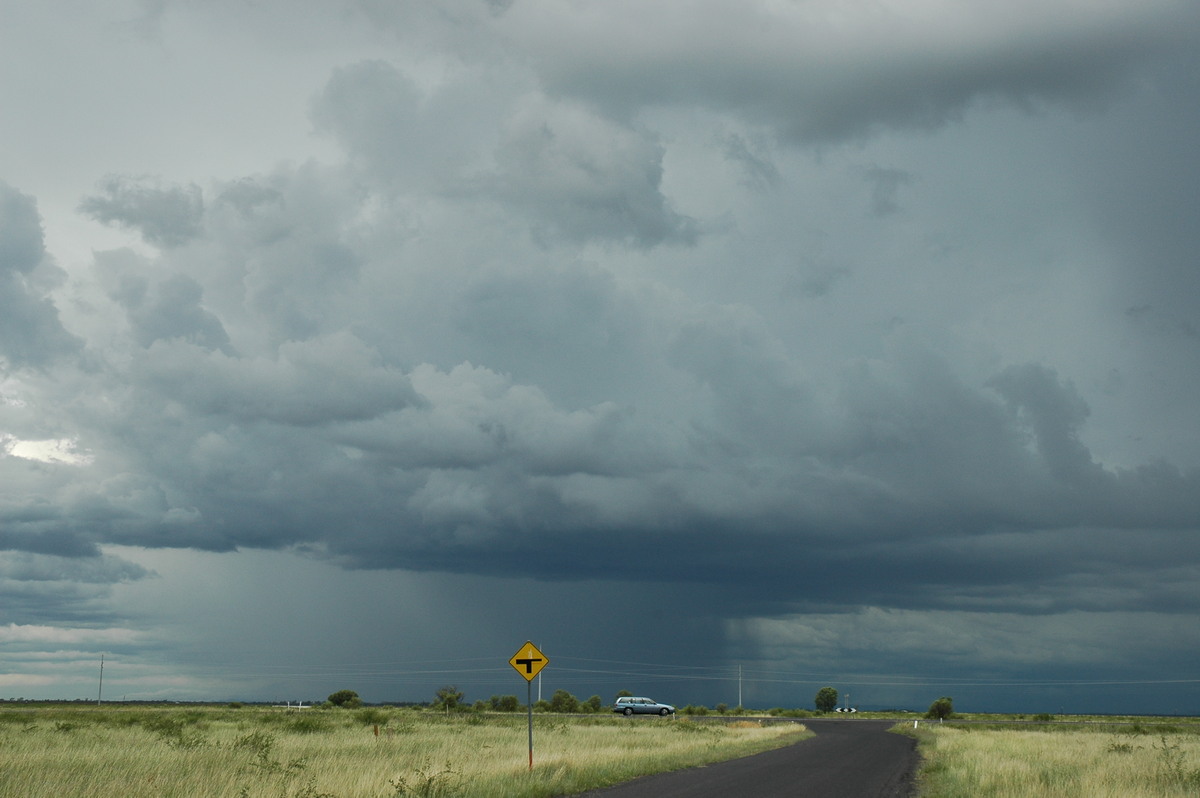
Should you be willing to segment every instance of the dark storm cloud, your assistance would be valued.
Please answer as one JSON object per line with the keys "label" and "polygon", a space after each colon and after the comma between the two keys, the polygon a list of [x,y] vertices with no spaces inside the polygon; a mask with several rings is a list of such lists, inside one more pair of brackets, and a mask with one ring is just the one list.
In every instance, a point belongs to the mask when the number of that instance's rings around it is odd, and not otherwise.
{"label": "dark storm cloud", "polygon": [[405,376],[378,363],[376,355],[351,336],[339,335],[328,338],[281,345],[277,360],[239,358],[181,342],[152,346],[135,374],[140,385],[169,401],[177,402],[203,416],[230,418],[244,424],[267,422],[299,427],[374,417],[419,401]]}
{"label": "dark storm cloud", "polygon": [[[566,579],[614,575],[604,553],[614,547],[631,555],[619,572],[628,579],[665,578],[639,565],[672,553],[670,580],[759,583],[757,603],[951,602],[925,583],[895,578],[856,598],[827,575],[848,566],[880,571],[897,553],[875,549],[880,541],[917,542],[993,536],[1002,530],[1063,530],[1084,525],[1129,529],[1188,524],[1196,515],[1197,478],[1165,465],[1117,473],[1097,465],[1079,436],[1089,410],[1077,392],[1044,365],[1010,367],[980,389],[965,385],[945,361],[918,347],[896,349],[887,363],[860,363],[817,385],[758,314],[745,307],[703,306],[650,322],[649,298],[620,291],[599,271],[503,270],[467,281],[442,298],[444,329],[466,334],[470,353],[528,382],[479,366],[398,368],[350,330],[239,352],[219,316],[235,308],[216,286],[209,305],[201,271],[153,281],[151,264],[116,254],[101,259],[111,298],[127,312],[135,349],[123,375],[132,401],[111,419],[125,434],[127,478],[105,483],[93,501],[47,522],[44,539],[94,540],[225,550],[240,546],[312,545],[353,565]],[[337,180],[281,172],[271,179],[233,184],[218,195],[212,233],[156,267],[195,268],[206,253],[241,250],[231,267],[289,276],[284,301],[324,311],[322,326],[340,324],[325,285],[350,291],[364,266],[294,279],[323,248],[342,247],[347,262],[371,265],[379,257],[313,208],[327,207]],[[589,384],[599,398],[605,386],[630,385],[624,399],[570,409],[557,405],[558,384]],[[992,581],[1005,585],[1048,579],[1031,543]],[[924,543],[930,557],[962,570],[979,555],[974,549]],[[670,411],[634,385],[651,376],[682,389]],[[357,317],[358,324],[399,332],[406,319]],[[663,338],[655,348],[644,347],[650,328]],[[803,600],[793,593],[796,576],[806,579]]]}
{"label": "dark storm cloud", "polygon": [[0,181],[0,354],[14,367],[45,365],[53,357],[79,351],[81,342],[63,328],[53,301],[45,296],[47,287],[43,281],[55,272],[55,268],[46,264],[41,219],[33,198]]}
{"label": "dark storm cloud", "polygon": [[122,285],[123,293],[118,300],[124,303],[138,344],[147,347],[159,340],[182,339],[206,349],[220,350],[229,353],[229,339],[219,319],[201,306],[202,288],[196,281],[185,275],[176,275],[156,284],[153,297],[147,297],[148,285],[135,283]]}
{"label": "dark storm cloud", "polygon": [[162,187],[155,181],[124,176],[109,176],[100,184],[104,194],[85,197],[80,204],[80,210],[98,221],[137,230],[147,242],[158,246],[171,247],[182,245],[199,234],[204,205],[200,188],[195,185]]}
{"label": "dark storm cloud", "polygon": [[622,116],[647,105],[698,105],[741,115],[777,129],[786,138],[811,144],[863,136],[887,128],[931,128],[960,117],[974,102],[994,99],[1026,106],[1048,101],[1087,105],[1110,97],[1114,84],[1133,67],[1154,57],[1167,44],[1180,44],[1176,23],[1190,12],[1164,3],[1133,15],[1116,6],[1077,9],[1033,3],[968,8],[951,3],[891,4],[798,4],[793,5],[686,3],[627,4],[626,15],[603,13],[571,3],[556,3],[549,9],[521,8],[520,23],[527,29],[512,34],[528,44],[538,73],[550,91],[585,99]]}
{"label": "dark storm cloud", "polygon": [[10,273],[29,273],[38,265],[44,254],[41,220],[34,199],[21,193],[6,184],[0,184],[0,267],[6,275]]}
{"label": "dark storm cloud", "polygon": [[[22,618],[102,616],[106,594],[139,623],[161,611],[164,637],[199,647],[195,621],[236,660],[223,619],[237,615],[241,633],[313,657],[311,619],[358,651],[384,651],[375,619],[334,617],[377,592],[424,645],[502,644],[522,622],[583,651],[609,645],[635,660],[641,645],[621,637],[669,621],[679,662],[755,661],[836,673],[894,657],[897,668],[1012,674],[1034,667],[1148,672],[1125,648],[1103,656],[1109,622],[1171,664],[1189,661],[1177,625],[1196,614],[1200,474],[1195,427],[1194,203],[1195,60],[1177,48],[1194,13],[1176,6],[906,3],[517,3],[355,4],[298,15],[284,3],[208,6],[167,3],[154,7],[155,39],[168,53],[227,40],[207,30],[253,30],[252,42],[228,39],[230,63],[306,77],[291,117],[324,136],[308,156],[277,163],[257,149],[214,166],[159,162],[164,178],[110,178],[54,229],[103,235],[109,249],[75,244],[77,261],[55,270],[31,196],[0,190],[1,353],[25,370],[0,375],[0,572]],[[171,566],[172,584],[106,558],[112,550]],[[119,165],[95,164],[69,207],[100,173],[143,173],[136,152]],[[225,145],[281,134],[249,125]],[[304,593],[303,611],[263,598]],[[157,596],[162,604],[133,612],[134,596]],[[271,568],[287,561],[304,591]],[[515,622],[525,600],[549,600]]]}
{"label": "dark storm cloud", "polygon": [[0,622],[19,620],[23,623],[73,622],[84,621],[92,624],[104,617],[97,607],[98,600],[108,595],[111,585],[151,577],[146,569],[117,557],[100,555],[92,551],[89,556],[68,556],[25,551],[7,552],[0,562],[0,604],[4,607]]}

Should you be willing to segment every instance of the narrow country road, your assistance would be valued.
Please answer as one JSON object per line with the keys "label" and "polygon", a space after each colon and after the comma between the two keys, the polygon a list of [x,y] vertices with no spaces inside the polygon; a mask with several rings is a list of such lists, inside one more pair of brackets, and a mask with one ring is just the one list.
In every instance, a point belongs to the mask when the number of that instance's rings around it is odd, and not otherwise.
{"label": "narrow country road", "polygon": [[907,736],[888,732],[895,721],[845,720],[815,720],[804,722],[817,736],[783,748],[748,757],[680,771],[649,776],[609,788],[581,793],[592,798],[731,798],[735,796],[753,796],[759,798],[907,798],[913,791],[913,778],[918,762],[915,740]]}

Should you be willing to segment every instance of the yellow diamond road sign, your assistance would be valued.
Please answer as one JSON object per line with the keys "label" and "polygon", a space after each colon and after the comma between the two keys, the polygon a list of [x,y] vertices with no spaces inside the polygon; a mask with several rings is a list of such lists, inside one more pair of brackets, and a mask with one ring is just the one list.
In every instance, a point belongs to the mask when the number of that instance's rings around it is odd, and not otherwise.
{"label": "yellow diamond road sign", "polygon": [[548,659],[536,648],[532,642],[527,641],[509,661],[511,666],[528,681],[532,681],[548,663]]}

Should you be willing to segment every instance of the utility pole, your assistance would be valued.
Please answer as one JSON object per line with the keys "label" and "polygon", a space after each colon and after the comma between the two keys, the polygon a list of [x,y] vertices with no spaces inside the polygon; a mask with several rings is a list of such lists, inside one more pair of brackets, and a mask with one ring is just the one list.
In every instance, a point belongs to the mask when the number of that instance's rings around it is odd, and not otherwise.
{"label": "utility pole", "polygon": [[742,688],[742,665],[739,664],[738,694],[738,706],[741,707],[743,706]]}
{"label": "utility pole", "polygon": [[104,654],[102,653],[100,664],[99,689],[98,690],[97,704],[100,705],[102,698],[103,675],[104,665]]}

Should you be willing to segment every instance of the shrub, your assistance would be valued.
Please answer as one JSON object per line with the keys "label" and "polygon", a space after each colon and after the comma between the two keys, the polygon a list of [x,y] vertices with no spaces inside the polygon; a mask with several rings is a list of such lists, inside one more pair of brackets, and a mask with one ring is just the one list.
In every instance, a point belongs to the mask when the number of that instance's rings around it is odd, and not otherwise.
{"label": "shrub", "polygon": [[564,689],[558,689],[553,695],[550,704],[551,711],[559,713],[576,713],[579,709],[579,703],[576,697]]}
{"label": "shrub", "polygon": [[378,708],[371,707],[362,709],[357,712],[357,718],[358,722],[364,725],[385,725],[389,719],[388,713]]}
{"label": "shrub", "polygon": [[329,725],[326,718],[316,715],[302,713],[285,724],[285,728],[295,733],[308,734],[320,733],[328,729]]}
{"label": "shrub", "polygon": [[447,685],[436,691],[434,700],[432,704],[434,708],[450,711],[458,708],[464,697],[464,693],[458,690],[456,686],[452,685]]}
{"label": "shrub", "polygon": [[448,763],[440,770],[436,770],[426,762],[415,768],[413,773],[408,776],[400,776],[389,781],[394,790],[393,796],[418,796],[427,797],[454,794],[456,790],[461,774]]}
{"label": "shrub", "polygon": [[327,700],[329,704],[337,707],[348,708],[358,708],[362,706],[362,702],[358,694],[354,690],[343,689],[335,692],[328,696]]}
{"label": "shrub", "polygon": [[838,699],[838,693],[836,689],[830,686],[820,688],[814,698],[814,704],[816,709],[821,712],[829,712],[836,708]]}
{"label": "shrub", "polygon": [[520,708],[520,702],[516,695],[509,695],[499,696],[493,695],[489,701],[492,710],[502,712],[517,712]]}
{"label": "shrub", "polygon": [[954,713],[952,698],[943,696],[934,701],[930,707],[926,714],[926,718],[942,720],[952,717]]}
{"label": "shrub", "polygon": [[232,745],[234,749],[245,749],[250,751],[257,757],[261,759],[268,759],[276,743],[276,739],[273,735],[260,731],[256,731],[237,737]]}

